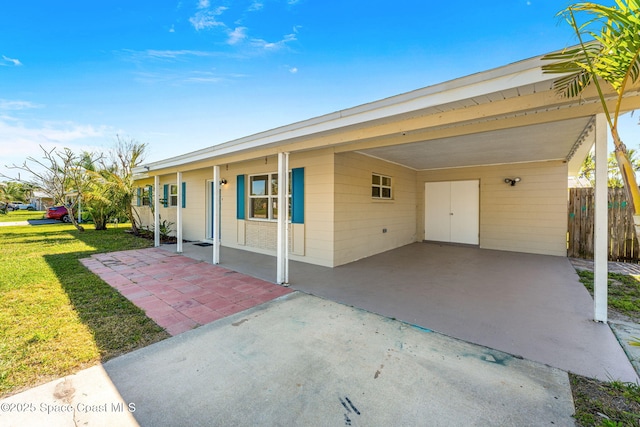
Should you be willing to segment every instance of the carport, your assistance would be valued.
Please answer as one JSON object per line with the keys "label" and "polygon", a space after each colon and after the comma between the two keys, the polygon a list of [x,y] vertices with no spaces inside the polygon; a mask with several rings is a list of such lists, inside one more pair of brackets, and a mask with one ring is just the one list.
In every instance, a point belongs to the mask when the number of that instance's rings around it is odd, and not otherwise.
{"label": "carport", "polygon": [[[335,268],[329,268],[291,261],[290,267],[291,287],[296,290],[403,321],[459,339],[491,348],[582,375],[605,380],[617,379],[636,382],[638,377],[608,325],[592,321],[593,300],[582,284],[568,259],[562,257],[480,249],[476,247],[428,243],[415,243]],[[276,275],[274,257],[222,247],[221,266],[273,282]],[[184,244],[184,255],[210,262],[210,250],[191,244]],[[176,246],[163,246],[169,251]]]}

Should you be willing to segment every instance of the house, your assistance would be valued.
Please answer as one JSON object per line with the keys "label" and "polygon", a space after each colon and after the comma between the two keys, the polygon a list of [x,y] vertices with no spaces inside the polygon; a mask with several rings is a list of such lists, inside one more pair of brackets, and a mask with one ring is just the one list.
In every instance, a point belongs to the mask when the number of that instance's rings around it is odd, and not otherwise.
{"label": "house", "polygon": [[[158,224],[160,219],[173,222],[180,252],[183,240],[213,242],[213,263],[219,262],[219,245],[277,256],[277,282],[288,283],[288,259],[334,267],[414,242],[426,240],[472,245],[482,248],[559,256],[566,256],[568,177],[576,175],[584,156],[594,146],[606,149],[607,130],[600,103],[594,91],[577,98],[563,98],[552,87],[557,75],[543,74],[541,56],[253,135],[146,165],[136,169],[138,190],[137,209],[145,225]],[[625,99],[625,111],[640,107],[640,98],[636,92]]]}
{"label": "house", "polygon": [[42,191],[34,191],[32,196],[30,199],[30,203],[38,210],[45,210],[50,207],[54,205],[54,200],[52,196]]}

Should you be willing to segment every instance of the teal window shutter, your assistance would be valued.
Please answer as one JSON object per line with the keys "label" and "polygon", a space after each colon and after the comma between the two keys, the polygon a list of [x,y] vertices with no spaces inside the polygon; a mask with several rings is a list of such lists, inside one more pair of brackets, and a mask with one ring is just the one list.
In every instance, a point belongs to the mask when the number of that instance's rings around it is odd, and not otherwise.
{"label": "teal window shutter", "polygon": [[292,217],[291,219],[292,223],[304,224],[304,168],[296,168],[292,170],[292,178],[291,189],[292,195],[291,200],[292,208],[291,206]]}
{"label": "teal window shutter", "polygon": [[142,204],[142,198],[141,193],[142,195],[142,190],[139,186],[137,189],[137,206],[141,206]]}
{"label": "teal window shutter", "polygon": [[166,208],[167,206],[168,208],[169,198],[169,185],[167,184],[165,184],[163,188],[164,194],[163,206]]}
{"label": "teal window shutter", "polygon": [[236,188],[236,194],[237,198],[236,202],[237,206],[237,219],[245,220],[245,175],[237,175]]}
{"label": "teal window shutter", "polygon": [[148,194],[149,202],[149,206],[153,206],[153,187],[154,186],[150,185],[148,187]]}
{"label": "teal window shutter", "polygon": [[182,201],[181,199],[182,208],[186,208],[186,182],[182,182]]}

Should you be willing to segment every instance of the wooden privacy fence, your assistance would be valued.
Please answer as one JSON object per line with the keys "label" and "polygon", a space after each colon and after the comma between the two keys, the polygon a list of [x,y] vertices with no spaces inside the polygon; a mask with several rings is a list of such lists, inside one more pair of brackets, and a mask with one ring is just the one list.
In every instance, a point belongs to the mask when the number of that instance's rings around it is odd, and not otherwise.
{"label": "wooden privacy fence", "polygon": [[[624,188],[609,188],[608,197],[608,256],[610,261],[619,261],[636,262],[640,260],[640,250],[633,226],[633,208],[627,197]],[[594,215],[594,188],[570,188],[568,215],[568,256],[580,258],[593,259]]]}

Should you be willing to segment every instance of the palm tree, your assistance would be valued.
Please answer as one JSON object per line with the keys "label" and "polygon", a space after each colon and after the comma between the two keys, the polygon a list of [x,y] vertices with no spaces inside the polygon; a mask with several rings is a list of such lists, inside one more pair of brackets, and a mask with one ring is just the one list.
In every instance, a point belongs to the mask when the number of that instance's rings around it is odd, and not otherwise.
{"label": "palm tree", "polygon": [[[640,73],[640,6],[636,0],[615,0],[616,6],[605,6],[594,3],[578,3],[570,6],[557,14],[564,17],[574,30],[580,43],[575,47],[568,48],[560,52],[546,55],[543,59],[555,62],[542,66],[544,72],[566,74],[554,82],[556,90],[565,96],[570,97],[580,96],[591,84],[595,87],[608,123],[615,149],[615,156],[625,188],[634,208],[634,219],[636,235],[640,236],[640,192],[633,167],[629,159],[628,152],[618,132],[618,123],[624,94],[629,87],[637,83]],[[582,25],[577,23],[576,14],[586,15],[587,19]],[[607,89],[614,91],[615,95],[611,105]],[[593,38],[593,42],[586,42],[584,38]]]}
{"label": "palm tree", "polygon": [[592,185],[594,184],[595,160],[594,155],[591,150],[587,155],[583,162],[579,171],[579,177],[587,179]]}
{"label": "palm tree", "polygon": [[7,204],[13,201],[26,201],[26,193],[32,191],[32,186],[27,187],[23,184],[18,182],[11,181],[2,183],[0,185],[0,201],[4,202]]}
{"label": "palm tree", "polygon": [[118,136],[118,142],[115,149],[113,164],[113,169],[109,179],[116,190],[118,197],[116,201],[119,208],[126,216],[131,224],[132,232],[137,235],[139,232],[139,221],[132,204],[136,193],[134,182],[133,169],[141,164],[144,159],[147,147],[147,143],[140,143],[132,139],[123,139]]}

